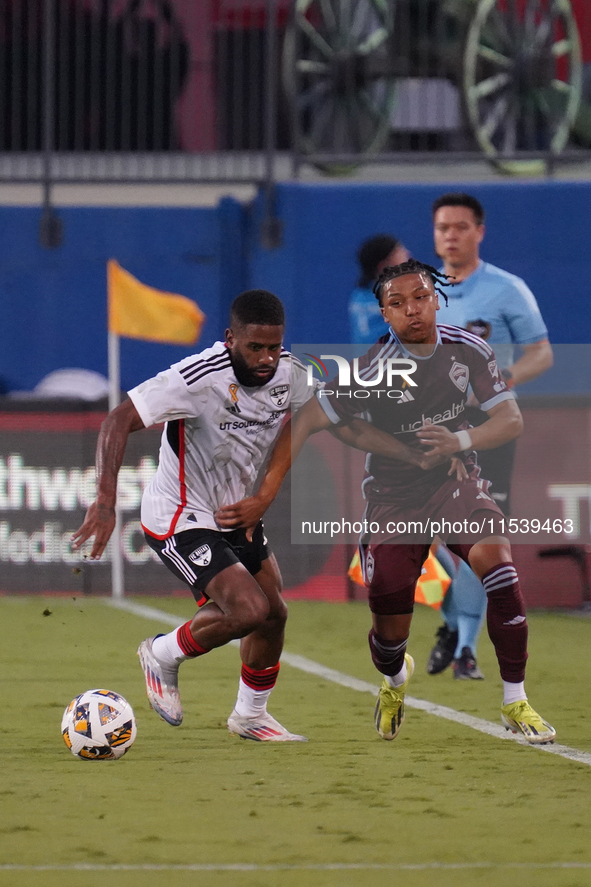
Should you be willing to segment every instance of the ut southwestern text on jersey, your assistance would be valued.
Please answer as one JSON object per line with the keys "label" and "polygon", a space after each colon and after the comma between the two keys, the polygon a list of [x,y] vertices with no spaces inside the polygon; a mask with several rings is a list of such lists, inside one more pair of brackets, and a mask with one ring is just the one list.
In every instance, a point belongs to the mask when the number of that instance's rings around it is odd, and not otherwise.
{"label": "ut southwestern text on jersey", "polygon": [[276,423],[278,419],[282,416],[282,412],[272,412],[267,420],[238,420],[220,423],[219,426],[220,430],[224,431],[248,428],[251,434],[253,429],[259,430],[263,428],[268,427]]}

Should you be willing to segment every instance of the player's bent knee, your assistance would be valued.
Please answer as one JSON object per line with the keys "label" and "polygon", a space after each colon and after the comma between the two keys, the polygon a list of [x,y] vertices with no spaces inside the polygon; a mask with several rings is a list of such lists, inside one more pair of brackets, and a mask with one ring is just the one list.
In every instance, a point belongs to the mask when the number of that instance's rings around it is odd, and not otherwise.
{"label": "player's bent knee", "polygon": [[259,632],[270,638],[276,637],[283,634],[287,620],[287,616],[288,612],[286,607],[280,599],[277,605],[272,604],[265,620],[259,627]]}
{"label": "player's bent knee", "polygon": [[228,615],[231,622],[235,638],[240,638],[245,636],[264,624],[265,624],[269,616],[270,608],[268,601],[262,596],[259,597],[243,599],[239,606]]}
{"label": "player's bent knee", "polygon": [[512,563],[512,555],[510,546],[508,542],[500,537],[490,537],[489,539],[480,541],[471,547],[468,557],[470,566],[476,575],[480,578],[499,563]]}
{"label": "player's bent knee", "polygon": [[272,624],[279,629],[283,629],[287,621],[288,611],[287,605],[285,603],[279,596],[276,601],[271,606],[266,621],[267,624]]}

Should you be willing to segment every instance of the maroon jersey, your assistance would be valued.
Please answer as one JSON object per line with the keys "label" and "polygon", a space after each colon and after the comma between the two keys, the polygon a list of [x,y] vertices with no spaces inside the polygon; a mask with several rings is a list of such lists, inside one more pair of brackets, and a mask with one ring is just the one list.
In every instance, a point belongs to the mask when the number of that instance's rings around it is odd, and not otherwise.
{"label": "maroon jersey", "polygon": [[[356,367],[351,363],[350,386],[339,386],[337,378],[317,395],[324,410],[333,423],[350,420],[355,416],[361,416],[410,447],[425,450],[418,440],[417,431],[423,425],[443,423],[452,433],[470,427],[464,416],[470,386],[484,411],[513,396],[499,372],[493,351],[482,339],[457,327],[442,324],[437,326],[438,343],[429,357],[420,357],[408,351],[400,344],[392,330],[360,357]],[[427,471],[403,461],[371,454],[367,467],[369,476],[364,483],[364,493],[370,502],[409,502],[420,508],[448,479],[449,462]],[[405,376],[392,376],[391,380],[399,389],[386,386],[388,361],[398,359],[414,362],[417,367]],[[383,382],[369,388],[366,383],[380,377],[380,360],[383,371]],[[470,464],[471,457],[463,457]]]}

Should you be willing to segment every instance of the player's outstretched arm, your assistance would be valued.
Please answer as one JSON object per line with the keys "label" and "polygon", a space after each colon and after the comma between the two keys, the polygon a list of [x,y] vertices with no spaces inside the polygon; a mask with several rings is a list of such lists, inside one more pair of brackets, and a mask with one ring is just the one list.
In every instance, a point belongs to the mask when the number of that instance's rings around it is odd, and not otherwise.
{"label": "player's outstretched arm", "polygon": [[462,459],[455,455],[451,456],[433,451],[423,451],[409,447],[393,436],[377,428],[364,420],[355,418],[349,425],[333,425],[330,429],[331,433],[345,444],[363,451],[395,459],[415,465],[426,471],[448,462],[450,466],[448,474],[455,476],[458,481],[466,479],[468,475]]}
{"label": "player's outstretched arm", "polygon": [[215,519],[219,526],[224,529],[243,527],[249,528],[249,533],[256,525],[275,498],[288,471],[309,436],[331,426],[330,420],[323,411],[315,397],[311,397],[283,427],[273,449],[268,465],[257,493],[236,503],[224,506],[216,512]]}
{"label": "player's outstretched arm", "polygon": [[412,448],[404,444],[395,437],[377,428],[364,420],[355,418],[347,425],[334,425],[329,429],[333,435],[347,445],[360,450],[389,458],[396,459],[417,466],[426,471],[445,463],[450,463],[449,475],[455,475],[457,480],[462,480],[468,477],[464,464],[460,458],[448,455],[430,451],[427,452]]}
{"label": "player's outstretched arm", "polygon": [[268,466],[257,493],[236,503],[222,507],[215,515],[216,521],[221,528],[247,527],[251,531],[276,497],[284,478],[309,436],[322,430],[330,430],[332,434],[346,444],[364,451],[401,459],[420,465],[421,454],[412,450],[387,433],[375,428],[363,420],[354,419],[348,424],[334,425],[321,407],[316,397],[311,397],[283,428],[273,450]]}
{"label": "player's outstretched arm", "polygon": [[[481,425],[464,432],[454,433],[442,425],[424,425],[417,433],[420,442],[432,448],[429,452],[438,455],[449,457],[463,450],[473,449],[477,450],[493,449],[516,438],[523,432],[523,420],[516,402],[511,399],[502,401],[487,412],[489,419]],[[469,435],[469,439],[465,441],[461,435]]]}
{"label": "player's outstretched arm", "polygon": [[345,444],[357,449],[385,457],[399,460],[422,467],[423,455],[420,450],[412,448],[404,444],[392,435],[377,428],[364,420],[356,418],[347,424],[331,425],[330,430],[332,435]]}
{"label": "player's outstretched arm", "polygon": [[74,549],[79,549],[86,540],[95,536],[90,558],[97,559],[102,555],[115,526],[115,508],[118,473],[122,463],[128,436],[132,432],[145,427],[132,401],[128,399],[108,414],[101,426],[97,443],[96,458],[97,498],[87,511],[84,522],[72,537]]}
{"label": "player's outstretched arm", "polygon": [[[376,428],[363,420],[355,418],[348,424],[334,425],[321,407],[316,397],[312,397],[283,427],[275,445],[267,468],[257,493],[238,502],[223,507],[215,513],[216,523],[223,529],[248,528],[248,537],[251,538],[252,530],[274,500],[286,475],[308,437],[322,430],[328,430],[344,443],[355,448],[392,458],[397,458],[426,469],[450,460],[448,456],[441,457],[414,451],[387,433]],[[459,479],[466,475],[462,465],[457,465],[458,460],[452,459],[451,464]]]}

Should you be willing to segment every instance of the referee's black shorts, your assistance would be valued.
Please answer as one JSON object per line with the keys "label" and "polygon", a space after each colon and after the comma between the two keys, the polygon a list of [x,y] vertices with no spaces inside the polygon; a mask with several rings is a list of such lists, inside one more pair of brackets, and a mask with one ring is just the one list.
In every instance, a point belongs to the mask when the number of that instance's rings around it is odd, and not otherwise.
{"label": "referee's black shorts", "polygon": [[253,532],[252,542],[247,541],[245,528],[224,532],[203,528],[188,529],[163,540],[157,539],[145,532],[145,537],[149,545],[158,555],[167,568],[179,579],[189,585],[197,602],[202,605],[208,598],[204,591],[210,581],[219,573],[227,567],[240,562],[253,576],[260,572],[263,561],[269,557],[271,552],[264,534],[263,524],[260,520]]}

